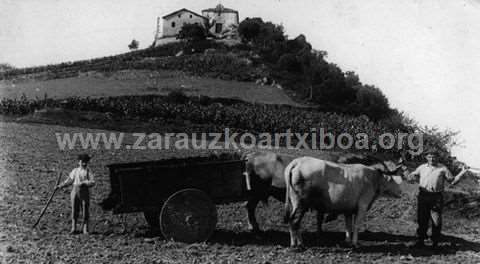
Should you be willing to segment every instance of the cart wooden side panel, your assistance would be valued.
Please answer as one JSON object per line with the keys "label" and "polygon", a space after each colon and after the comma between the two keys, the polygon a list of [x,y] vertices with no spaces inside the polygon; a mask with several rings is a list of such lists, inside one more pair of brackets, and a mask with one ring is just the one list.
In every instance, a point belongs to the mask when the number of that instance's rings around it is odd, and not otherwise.
{"label": "cart wooden side panel", "polygon": [[121,164],[114,164],[109,166],[112,191],[116,195],[117,203],[113,209],[114,213],[122,213],[146,211],[158,209],[166,200],[172,194],[182,189],[193,188],[201,190],[208,194],[216,204],[240,201],[245,200],[245,180],[243,176],[244,166],[244,160],[229,160],[227,161],[214,161],[182,163],[178,163],[170,165],[163,162],[155,163],[156,162]]}

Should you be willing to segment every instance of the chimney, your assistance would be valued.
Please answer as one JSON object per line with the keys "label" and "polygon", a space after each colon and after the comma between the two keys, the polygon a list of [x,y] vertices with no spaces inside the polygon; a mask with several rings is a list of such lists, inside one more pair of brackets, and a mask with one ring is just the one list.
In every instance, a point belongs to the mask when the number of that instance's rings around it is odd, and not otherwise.
{"label": "chimney", "polygon": [[155,38],[157,39],[161,37],[160,28],[160,17],[157,17],[157,27],[156,34]]}

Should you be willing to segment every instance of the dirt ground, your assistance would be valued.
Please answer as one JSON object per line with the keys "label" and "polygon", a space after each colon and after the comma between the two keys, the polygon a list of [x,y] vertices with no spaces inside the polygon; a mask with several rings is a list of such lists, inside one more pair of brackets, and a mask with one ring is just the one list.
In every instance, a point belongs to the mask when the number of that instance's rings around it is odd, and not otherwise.
{"label": "dirt ground", "polygon": [[141,214],[115,215],[101,210],[98,204],[109,192],[108,173],[105,166],[110,163],[203,155],[208,153],[179,150],[105,150],[87,151],[94,156],[90,167],[96,174],[97,184],[94,188],[91,212],[93,222],[90,235],[69,235],[69,190],[65,189],[57,193],[37,229],[31,228],[51,192],[59,170],[65,176],[76,164],[76,156],[81,149],[62,151],[57,147],[55,133],[96,132],[101,130],[49,125],[0,122],[0,263],[340,263],[480,263],[480,225],[478,219],[467,219],[446,211],[444,218],[444,230],[445,238],[437,252],[427,249],[412,249],[407,247],[414,242],[415,224],[413,185],[405,187],[410,190],[400,199],[380,198],[368,214],[368,231],[360,234],[361,248],[353,250],[343,245],[343,217],[324,225],[325,234],[318,236],[315,232],[316,222],[312,213],[308,214],[304,221],[307,249],[303,252],[292,252],[288,247],[289,238],[286,225],[282,223],[282,204],[272,200],[268,206],[262,205],[258,208],[258,218],[264,233],[255,237],[247,231],[246,212],[240,203],[218,206],[219,223],[213,236],[208,243],[186,244],[167,241],[157,236],[149,236],[146,232],[146,223]]}

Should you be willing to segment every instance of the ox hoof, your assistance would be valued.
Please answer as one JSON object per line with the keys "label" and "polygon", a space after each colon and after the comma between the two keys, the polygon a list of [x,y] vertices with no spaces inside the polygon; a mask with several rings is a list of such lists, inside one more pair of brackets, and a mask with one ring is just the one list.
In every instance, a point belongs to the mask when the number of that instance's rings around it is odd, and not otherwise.
{"label": "ox hoof", "polygon": [[303,245],[299,245],[297,246],[291,246],[289,249],[290,252],[295,253],[300,253],[305,251],[306,249]]}
{"label": "ox hoof", "polygon": [[261,233],[261,231],[258,226],[254,226],[250,225],[248,227],[249,232],[256,234]]}
{"label": "ox hoof", "polygon": [[359,249],[361,246],[361,244],[357,242],[358,243],[351,243],[347,246],[353,250]]}
{"label": "ox hoof", "polygon": [[349,241],[345,240],[345,242],[344,240],[342,244],[341,242],[341,246],[347,248],[355,248],[354,243],[353,245],[352,241]]}

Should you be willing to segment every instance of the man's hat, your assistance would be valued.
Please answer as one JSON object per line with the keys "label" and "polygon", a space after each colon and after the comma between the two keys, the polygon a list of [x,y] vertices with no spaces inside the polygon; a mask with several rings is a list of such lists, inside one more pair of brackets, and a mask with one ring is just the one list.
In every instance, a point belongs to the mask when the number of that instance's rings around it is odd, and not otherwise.
{"label": "man's hat", "polygon": [[91,158],[88,154],[81,154],[79,155],[78,156],[78,160],[86,162],[89,162]]}

